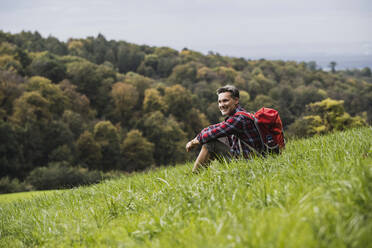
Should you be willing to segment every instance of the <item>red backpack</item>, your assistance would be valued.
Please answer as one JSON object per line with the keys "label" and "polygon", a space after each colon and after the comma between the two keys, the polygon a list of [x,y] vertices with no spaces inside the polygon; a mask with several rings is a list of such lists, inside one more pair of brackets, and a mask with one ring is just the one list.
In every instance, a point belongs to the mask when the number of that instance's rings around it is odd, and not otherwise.
{"label": "red backpack", "polygon": [[282,122],[279,115],[278,111],[270,108],[263,107],[257,111],[254,115],[250,113],[246,112],[238,112],[234,114],[237,115],[241,114],[248,117],[253,120],[261,136],[261,140],[267,149],[269,151],[273,151],[279,153],[281,149],[285,148],[285,142]]}

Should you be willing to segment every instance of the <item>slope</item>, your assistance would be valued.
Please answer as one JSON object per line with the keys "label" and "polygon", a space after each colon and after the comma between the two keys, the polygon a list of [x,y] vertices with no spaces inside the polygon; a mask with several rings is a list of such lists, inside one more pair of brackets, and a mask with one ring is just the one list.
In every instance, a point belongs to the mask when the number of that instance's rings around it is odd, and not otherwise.
{"label": "slope", "polygon": [[0,204],[0,247],[40,246],[45,247],[259,247],[367,247],[371,244],[372,216],[372,128],[363,128],[307,139],[290,141],[283,155],[249,161],[239,160],[223,163],[213,162],[209,168],[196,175],[189,174],[191,163],[136,174],[90,186],[39,196],[29,199]]}

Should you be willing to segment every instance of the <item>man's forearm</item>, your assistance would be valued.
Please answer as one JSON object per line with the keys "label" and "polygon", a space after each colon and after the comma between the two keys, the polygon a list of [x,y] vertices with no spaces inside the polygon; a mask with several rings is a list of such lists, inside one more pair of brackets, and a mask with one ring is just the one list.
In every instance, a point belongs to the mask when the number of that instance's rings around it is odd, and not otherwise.
{"label": "man's forearm", "polygon": [[191,149],[201,143],[199,141],[196,136],[195,138],[187,143],[186,148],[187,151],[190,151]]}

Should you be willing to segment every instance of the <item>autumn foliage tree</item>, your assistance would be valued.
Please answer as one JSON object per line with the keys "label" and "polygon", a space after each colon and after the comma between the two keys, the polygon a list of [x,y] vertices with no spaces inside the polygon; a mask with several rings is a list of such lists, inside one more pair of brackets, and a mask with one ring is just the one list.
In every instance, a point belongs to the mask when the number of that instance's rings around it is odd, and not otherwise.
{"label": "autumn foliage tree", "polygon": [[300,136],[308,136],[316,134],[323,134],[327,132],[338,130],[343,130],[347,128],[365,126],[366,122],[359,116],[352,117],[344,110],[343,101],[339,101],[328,98],[323,101],[312,103],[307,106],[308,110],[308,114],[299,119],[292,124],[292,130],[295,130],[295,135]]}
{"label": "autumn foliage tree", "polygon": [[119,117],[121,122],[126,124],[126,119],[130,118],[130,114],[133,109],[136,105],[138,100],[139,95],[135,87],[129,84],[118,82],[113,85],[111,93],[113,98],[115,107],[114,112],[115,110],[115,115]]}

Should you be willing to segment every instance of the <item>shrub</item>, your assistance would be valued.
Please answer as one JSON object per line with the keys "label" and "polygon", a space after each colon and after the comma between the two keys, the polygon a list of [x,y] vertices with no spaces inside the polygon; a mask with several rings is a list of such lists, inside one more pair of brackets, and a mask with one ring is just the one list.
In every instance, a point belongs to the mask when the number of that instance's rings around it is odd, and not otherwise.
{"label": "shrub", "polygon": [[36,189],[40,190],[51,189],[56,189],[71,188],[76,186],[92,184],[97,183],[103,179],[102,174],[97,171],[89,171],[88,169],[77,167],[73,167],[69,166],[66,162],[58,162],[56,163],[52,163],[47,167],[40,167],[33,170],[27,178],[26,181],[33,185]]}
{"label": "shrub", "polygon": [[11,179],[8,177],[4,177],[0,179],[0,193],[11,193],[16,192],[27,191],[28,190],[26,185],[24,182],[20,182],[17,178],[13,179]]}

